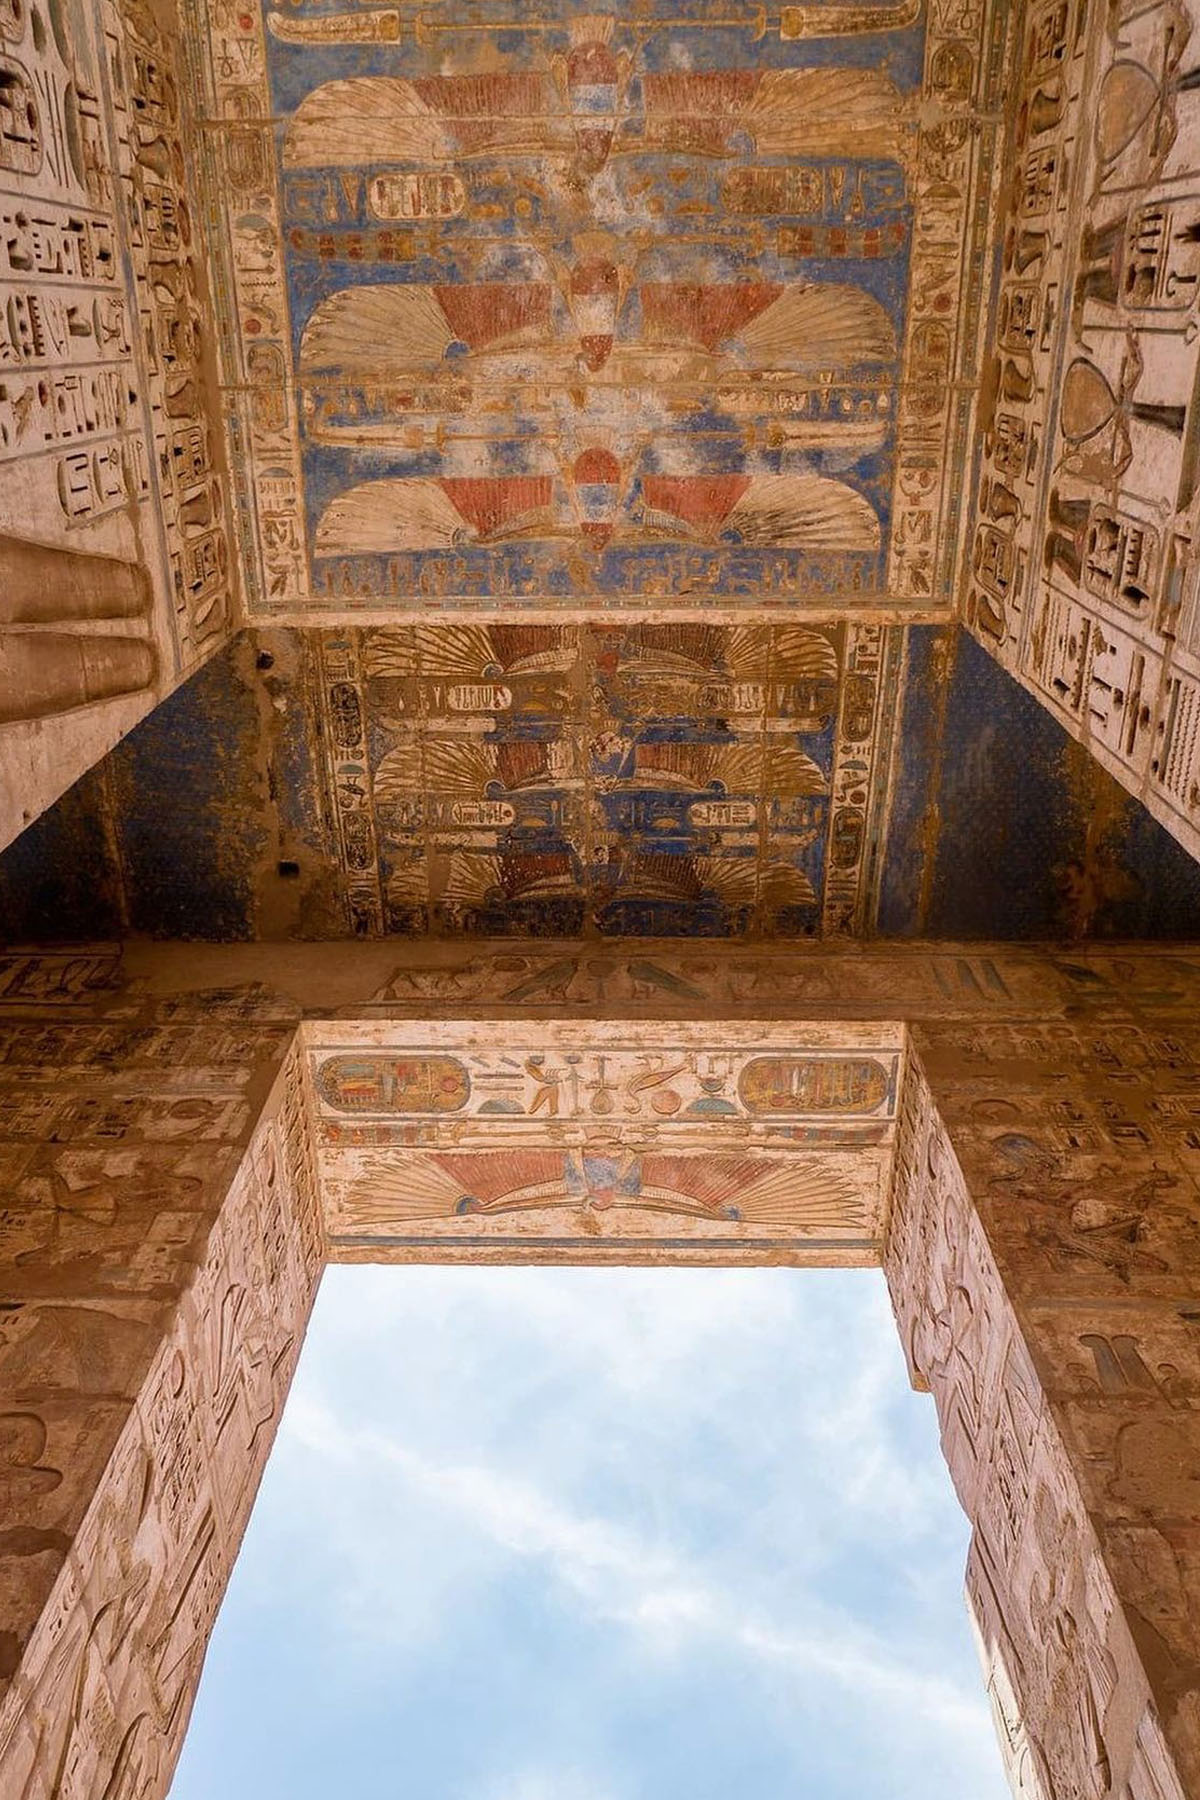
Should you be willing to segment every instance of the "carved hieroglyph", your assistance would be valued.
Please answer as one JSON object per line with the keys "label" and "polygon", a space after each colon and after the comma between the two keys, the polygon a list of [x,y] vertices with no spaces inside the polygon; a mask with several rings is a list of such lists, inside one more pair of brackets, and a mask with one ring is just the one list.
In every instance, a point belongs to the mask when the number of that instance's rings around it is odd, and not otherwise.
{"label": "carved hieroglyph", "polygon": [[1200,417],[1196,411],[1200,196],[1200,106],[1196,84],[1200,13],[1182,0],[1088,8],[1079,0],[1040,0],[1027,8],[1010,134],[1011,183],[990,374],[980,420],[982,461],[963,616],[976,635],[1195,854],[1200,848],[1200,567],[1196,545]]}
{"label": "carved hieroglyph", "polygon": [[[1023,1800],[1182,1800],[1200,1785],[1197,1434],[1200,1038],[1193,1027],[1198,961],[1190,950],[1056,957],[927,946],[850,953],[736,954],[709,984],[694,951],[652,943],[615,957],[521,945],[395,962],[390,946],[138,947],[122,962],[104,947],[11,955],[0,965],[6,1176],[13,1201],[3,1215],[7,1301],[0,1324],[0,1477],[10,1524],[0,1538],[0,1791],[6,1800],[164,1800],[213,1618],[253,1499],[324,1259],[346,1257],[839,1261],[865,1254],[846,1223],[871,1206],[911,1373],[935,1396],[950,1474],[975,1527],[966,1583],[1007,1763]],[[846,1015],[836,1023],[758,1024],[711,1017],[729,978],[744,999],[774,975],[782,1009],[826,983]],[[853,1186],[828,1237],[830,1171]],[[906,994],[915,1020],[904,1035],[888,1022]]]}
{"label": "carved hieroglyph", "polygon": [[[967,1571],[967,1597],[978,1636],[1001,1747],[1014,1792],[1024,1800],[1099,1800],[1111,1794],[1129,1795],[1137,1734],[1157,1742],[1159,1727],[1148,1685],[1072,1464],[944,1127],[918,1064],[908,1070],[892,1232],[885,1267],[913,1376],[930,1388],[937,1405],[944,1452],[960,1499],[974,1526]],[[1164,1755],[1171,1797],[1185,1793]]]}
{"label": "carved hieroglyph", "polygon": [[906,1082],[886,1268],[911,1368],[934,1392],[950,1474],[975,1527],[967,1579],[1001,1737],[1017,1792],[1040,1800],[1193,1793],[1200,1771],[1200,1659],[1195,1634],[1198,1567],[1194,1547],[1200,1486],[1196,1483],[1200,1219],[1196,1182],[1200,1111],[1200,1046],[1189,1023],[1168,1030],[1117,1021],[975,1029],[934,1024],[916,1027]]}
{"label": "carved hieroglyph", "polygon": [[186,118],[176,35],[147,6],[14,0],[0,11],[0,738],[7,780],[0,834],[5,842],[84,771],[230,632],[234,589],[226,522],[219,421],[209,388],[207,298],[185,167]]}
{"label": "carved hieroglyph", "polygon": [[[314,1190],[298,1113],[299,1068],[294,1056],[236,1173],[201,1261],[151,1363],[45,1604],[41,1623],[0,1708],[0,1790],[7,1796],[145,1800],[165,1794],[188,1720],[207,1640],[240,1541],[300,1347],[322,1261]],[[54,1488],[53,1446],[31,1435],[40,1413],[30,1409],[25,1439],[6,1433],[9,1478],[27,1511],[35,1492]]]}
{"label": "carved hieroglyph", "polygon": [[187,0],[188,24],[203,45],[204,183],[217,257],[224,379],[238,423],[234,441],[252,611],[317,620],[429,610],[578,614],[599,604],[665,611],[808,608],[828,615],[874,607],[944,617],[951,595],[986,282],[981,282],[1006,44],[1003,8],[909,4],[775,9],[645,4],[634,21],[584,8],[479,4],[447,18],[410,4],[363,13]]}

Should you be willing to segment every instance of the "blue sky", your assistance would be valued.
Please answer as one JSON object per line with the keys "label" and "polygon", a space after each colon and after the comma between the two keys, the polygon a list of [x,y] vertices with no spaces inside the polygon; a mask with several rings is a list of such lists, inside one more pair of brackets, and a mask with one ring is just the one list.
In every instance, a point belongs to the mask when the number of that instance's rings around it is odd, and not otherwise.
{"label": "blue sky", "polygon": [[216,1632],[171,1800],[815,1800],[1007,1800],[962,1598],[967,1532],[940,1458],[931,1400],[910,1392],[880,1275],[854,1271],[478,1269],[333,1268],[326,1273],[293,1392]]}

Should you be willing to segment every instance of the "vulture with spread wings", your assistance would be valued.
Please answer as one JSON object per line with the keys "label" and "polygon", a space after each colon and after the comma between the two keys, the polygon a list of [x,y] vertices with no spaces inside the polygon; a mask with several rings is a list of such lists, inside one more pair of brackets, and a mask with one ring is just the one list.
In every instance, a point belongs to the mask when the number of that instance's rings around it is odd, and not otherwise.
{"label": "vulture with spread wings", "polygon": [[625,1211],[660,1213],[711,1221],[824,1232],[866,1226],[864,1203],[844,1179],[825,1166],[790,1157],[641,1154],[615,1146],[597,1153],[518,1150],[420,1156],[404,1153],[366,1158],[358,1178],[338,1183],[335,1201],[338,1224],[367,1229],[424,1221],[570,1209],[593,1215]]}
{"label": "vulture with spread wings", "polygon": [[897,342],[891,320],[881,303],[859,286],[831,282],[643,283],[626,288],[615,265],[565,270],[562,289],[549,282],[456,284],[367,284],[339,290],[318,304],[303,330],[299,365],[302,378],[399,382],[431,380],[440,373],[492,385],[578,381],[582,371],[625,387],[683,380],[716,383],[747,372],[779,378],[793,372],[840,371],[894,360]]}
{"label": "vulture with spread wings", "polygon": [[315,545],[316,556],[387,554],[566,539],[586,543],[595,548],[671,543],[801,549],[816,553],[871,552],[880,548],[880,520],[869,500],[850,484],[813,473],[733,475],[645,475],[628,490],[615,458],[600,450],[582,454],[562,484],[550,475],[380,478],[359,483],[331,500],[318,524]]}
{"label": "vulture with spread wings", "polygon": [[892,80],[876,68],[834,67],[646,74],[632,84],[628,62],[601,44],[552,61],[547,70],[406,78],[378,75],[328,81],[308,93],[287,123],[283,159],[288,166],[354,166],[385,163],[438,165],[473,159],[558,156],[575,163],[585,175],[599,173],[614,152],[666,151],[719,158],[744,154],[905,160],[911,134],[911,107]]}

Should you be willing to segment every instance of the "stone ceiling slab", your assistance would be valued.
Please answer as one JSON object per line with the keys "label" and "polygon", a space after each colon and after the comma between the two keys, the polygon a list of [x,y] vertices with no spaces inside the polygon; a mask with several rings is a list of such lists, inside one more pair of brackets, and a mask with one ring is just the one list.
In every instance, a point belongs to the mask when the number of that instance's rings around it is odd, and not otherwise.
{"label": "stone ceiling slab", "polygon": [[646,0],[628,17],[567,6],[335,7],[238,8],[222,0],[189,0],[184,11],[206,52],[199,103],[226,389],[252,613],[313,621],[358,612],[576,613],[596,606],[735,613],[749,608],[944,616],[951,599],[976,367],[1004,39],[977,5],[823,5],[777,9]]}
{"label": "stone ceiling slab", "polygon": [[931,626],[610,622],[589,625],[466,622],[251,632],[201,671],[0,858],[0,931],[12,942],[95,939],[134,933],[192,938],[486,937],[626,939],[656,935],[717,941],[937,935],[973,938],[1187,937],[1200,909],[1199,868],[969,637]]}
{"label": "stone ceiling slab", "polygon": [[435,916],[441,929],[569,935],[592,923],[603,935],[794,935],[855,927],[867,914],[889,774],[900,644],[880,626],[743,627],[696,623],[635,626],[475,625],[374,629],[323,635],[318,646],[322,779],[346,901],[359,931],[424,932]]}

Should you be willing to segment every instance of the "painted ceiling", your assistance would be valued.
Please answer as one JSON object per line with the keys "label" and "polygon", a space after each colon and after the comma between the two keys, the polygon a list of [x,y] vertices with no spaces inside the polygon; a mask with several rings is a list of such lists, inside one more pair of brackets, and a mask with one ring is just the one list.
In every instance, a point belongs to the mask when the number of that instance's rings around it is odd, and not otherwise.
{"label": "painted ceiling", "polygon": [[188,682],[0,858],[0,936],[7,940],[108,938],[132,932],[213,939],[384,936],[789,940],[873,934],[963,938],[1194,937],[1200,913],[1200,867],[974,642],[955,628],[615,623],[587,625],[466,624],[249,632]]}
{"label": "painted ceiling", "polygon": [[589,917],[602,934],[726,933],[810,930],[859,918],[880,756],[886,635],[880,627],[747,627],[678,623],[634,626],[471,625],[376,629],[325,635],[318,648],[323,777],[351,907],[359,930],[425,931],[432,913],[449,929],[577,934]]}
{"label": "painted ceiling", "polygon": [[226,394],[250,607],[258,615],[486,613],[581,613],[593,607],[847,612],[872,606],[945,617],[957,548],[962,467],[969,437],[983,281],[1003,42],[973,0],[768,7],[714,0],[643,0],[618,12],[540,3],[354,7],[189,0],[197,41],[209,47],[199,110]]}
{"label": "painted ceiling", "polygon": [[0,859],[0,932],[10,940],[122,936],[680,938],[1195,936],[1200,915],[1200,869],[951,620],[1002,205],[1009,12],[984,0],[824,0],[778,8],[721,0],[637,0],[617,14],[527,0],[340,5],[338,0],[183,0],[190,79],[199,86],[197,160],[249,629],[182,687]]}

